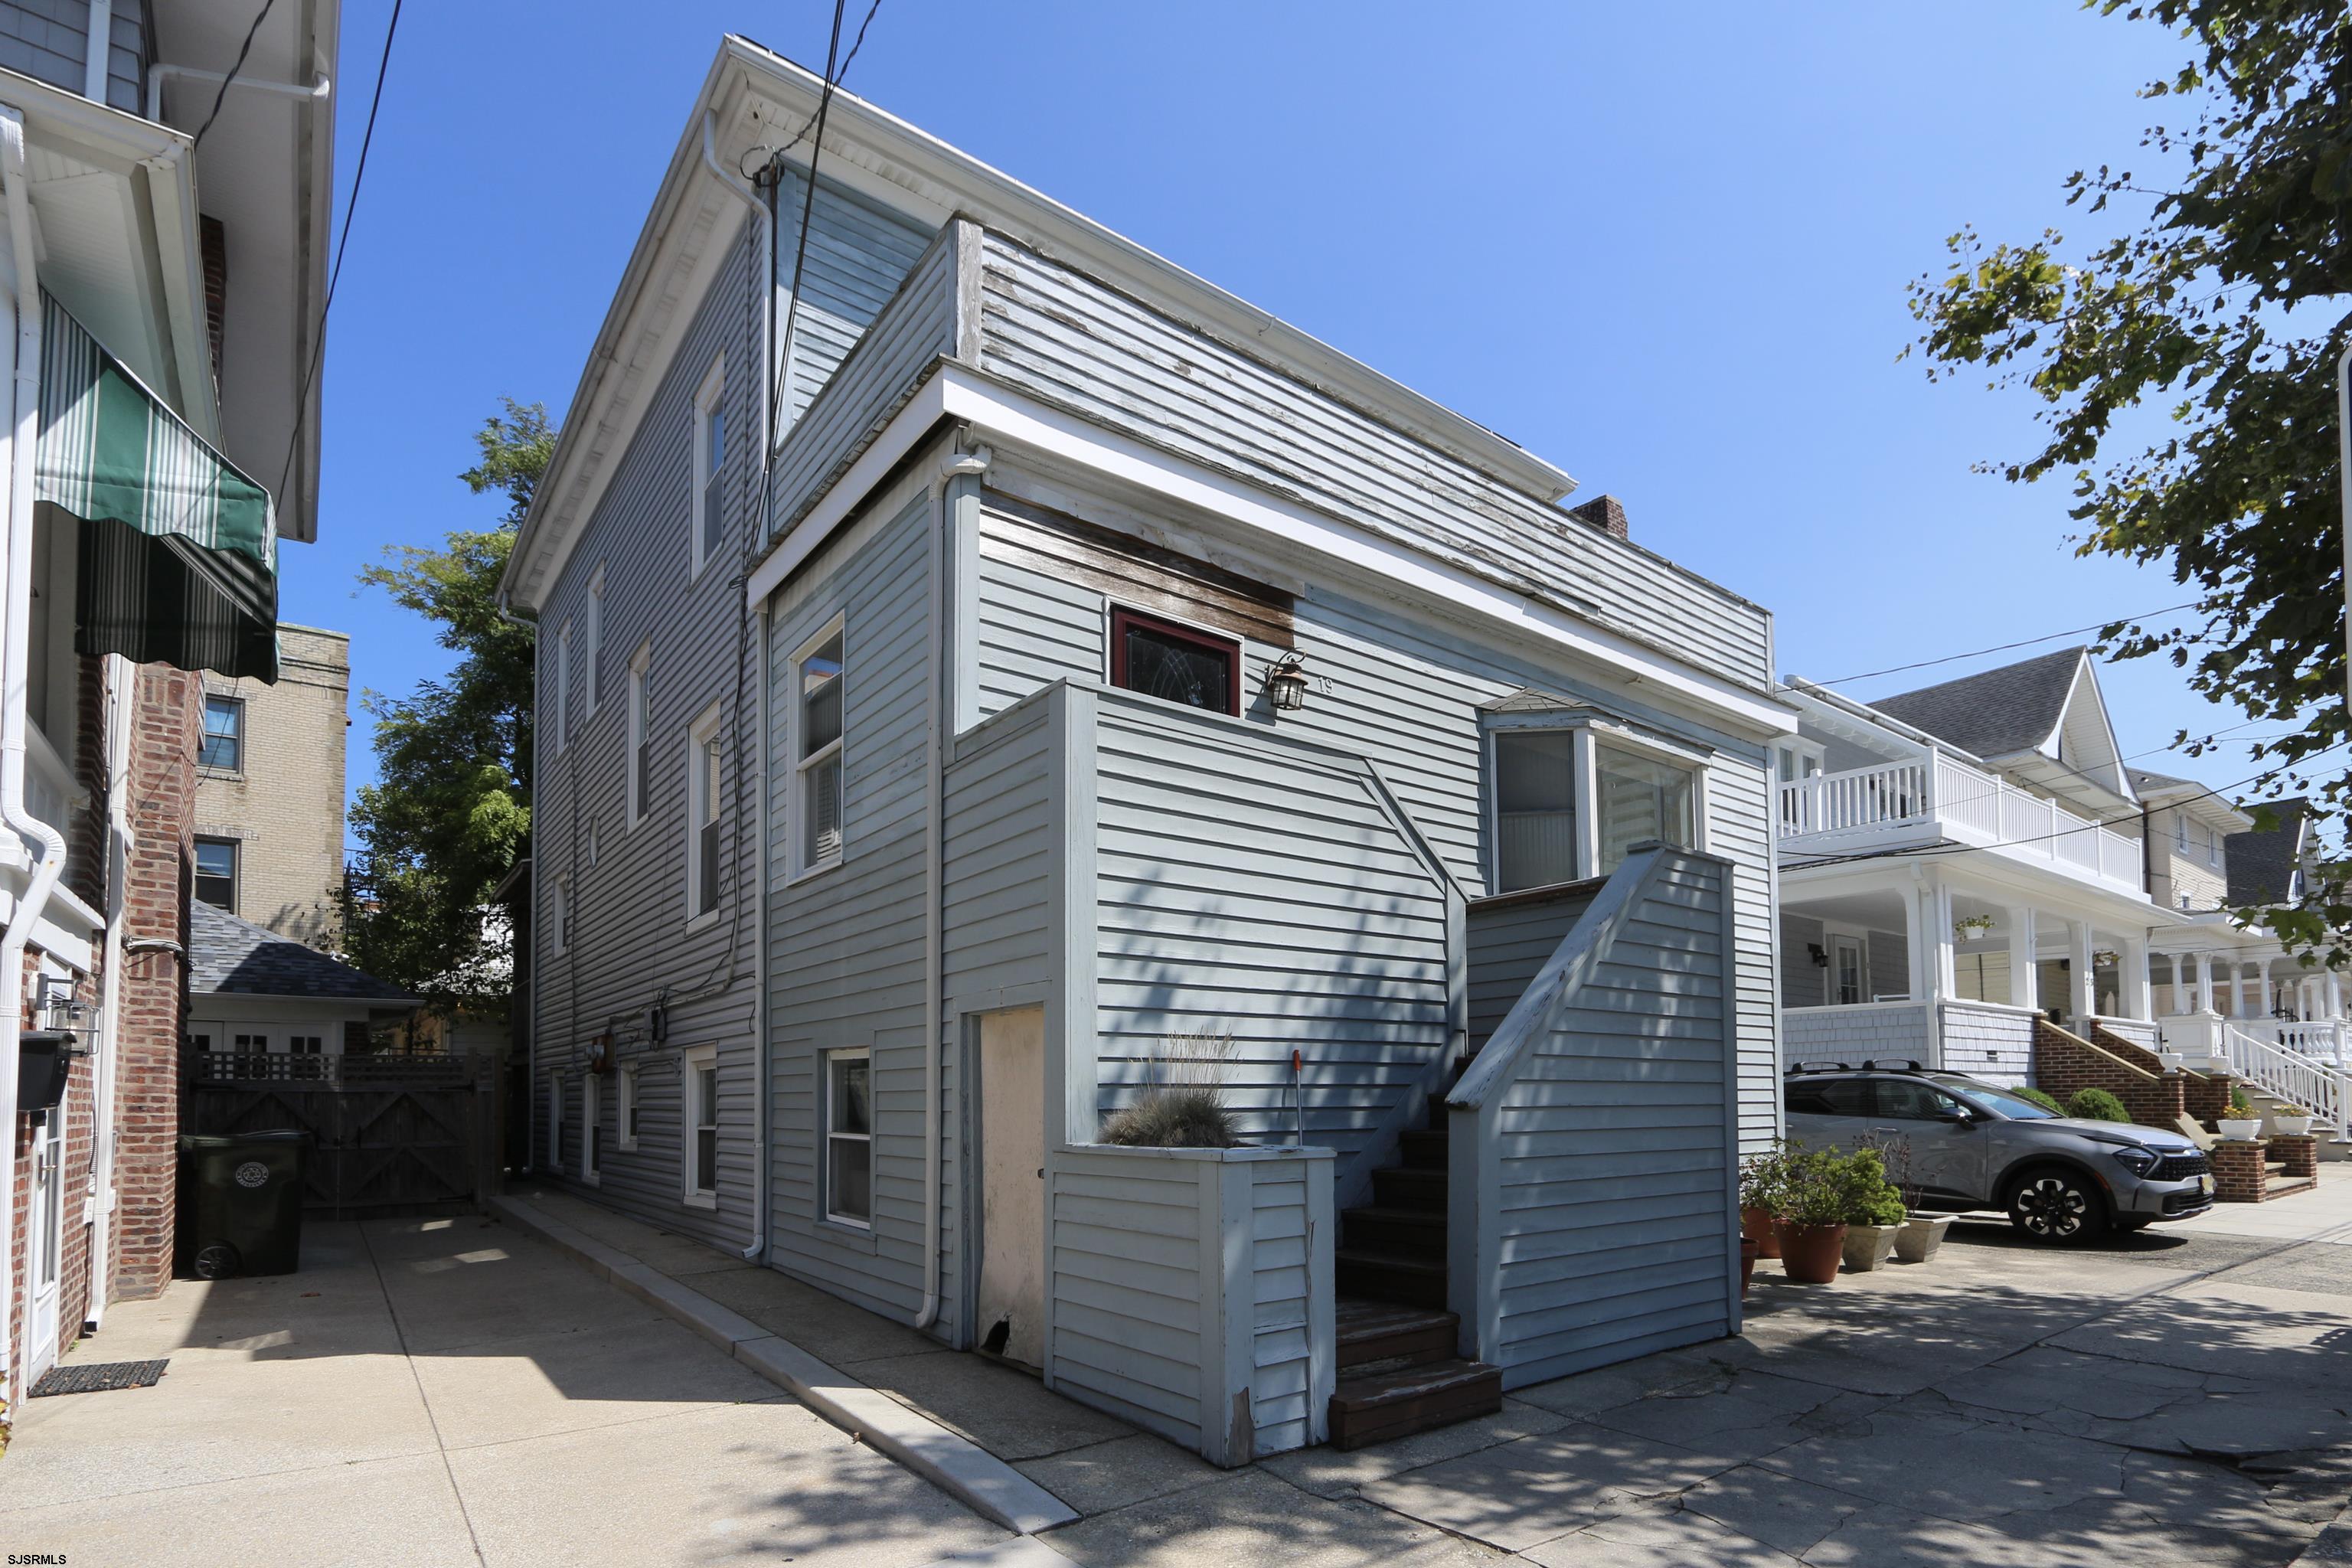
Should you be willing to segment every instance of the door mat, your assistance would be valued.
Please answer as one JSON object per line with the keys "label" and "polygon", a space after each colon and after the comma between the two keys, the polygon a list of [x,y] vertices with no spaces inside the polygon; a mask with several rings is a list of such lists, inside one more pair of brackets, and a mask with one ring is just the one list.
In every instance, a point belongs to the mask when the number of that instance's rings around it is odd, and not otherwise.
{"label": "door mat", "polygon": [[30,1397],[79,1394],[149,1386],[157,1384],[169,1363],[167,1360],[58,1365],[46,1372],[30,1391]]}

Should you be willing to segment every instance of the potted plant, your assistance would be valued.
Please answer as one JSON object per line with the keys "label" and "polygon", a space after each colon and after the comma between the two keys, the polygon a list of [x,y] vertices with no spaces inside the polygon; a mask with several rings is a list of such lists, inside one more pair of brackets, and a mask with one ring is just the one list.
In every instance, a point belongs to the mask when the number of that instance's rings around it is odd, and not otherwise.
{"label": "potted plant", "polygon": [[2308,1135],[2315,1119],[2311,1112],[2292,1102],[2282,1102],[2274,1108],[2270,1118],[2272,1132],[2275,1135],[2295,1137]]}
{"label": "potted plant", "polygon": [[1864,1147],[1843,1159],[1836,1178],[1843,1191],[1847,1230],[1841,1250],[1847,1269],[1857,1272],[1873,1270],[1882,1265],[1891,1254],[1908,1214],[1900,1190],[1885,1177],[1884,1156],[1877,1148]]}
{"label": "potted plant", "polygon": [[1808,1150],[1790,1155],[1784,1172],[1772,1231],[1780,1241],[1780,1268],[1799,1285],[1823,1286],[1837,1278],[1837,1264],[1846,1249],[1846,1229],[1854,1220],[1853,1184],[1849,1177],[1849,1159],[1867,1159],[1877,1188],[1886,1184],[1875,1149],[1851,1156],[1830,1150]]}
{"label": "potted plant", "polygon": [[1906,1215],[1894,1237],[1894,1258],[1906,1263],[1926,1263],[1935,1256],[1952,1224],[1952,1215],[1925,1215],[1916,1212],[1926,1197],[1925,1189],[1912,1180],[1912,1147],[1908,1135],[1899,1135],[1881,1146],[1886,1170],[1902,1201]]}
{"label": "potted plant", "polygon": [[2262,1124],[2242,1086],[2232,1084],[2228,1109],[2229,1114],[2217,1119],[2217,1131],[2222,1139],[2233,1141],[2252,1141],[2258,1138]]}
{"label": "potted plant", "polygon": [[1774,1226],[1795,1144],[1784,1139],[1743,1161],[1740,1176],[1741,1232],[1743,1240],[1743,1258],[1747,1258],[1752,1243],[1756,1257],[1776,1258],[1781,1256]]}

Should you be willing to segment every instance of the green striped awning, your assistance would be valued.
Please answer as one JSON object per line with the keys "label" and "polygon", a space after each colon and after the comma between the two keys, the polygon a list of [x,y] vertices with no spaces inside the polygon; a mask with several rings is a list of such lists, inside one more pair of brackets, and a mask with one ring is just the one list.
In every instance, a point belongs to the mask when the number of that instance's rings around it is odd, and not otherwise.
{"label": "green striped awning", "polygon": [[36,503],[79,520],[77,650],[272,682],[278,677],[276,532],[271,496],[203,439],[46,293]]}

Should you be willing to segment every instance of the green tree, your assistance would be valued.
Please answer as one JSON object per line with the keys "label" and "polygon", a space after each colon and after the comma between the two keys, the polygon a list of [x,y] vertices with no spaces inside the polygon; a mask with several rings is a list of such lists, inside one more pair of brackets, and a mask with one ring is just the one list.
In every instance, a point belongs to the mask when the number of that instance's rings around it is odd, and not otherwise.
{"label": "green tree", "polygon": [[[2079,551],[2166,565],[2197,594],[2192,621],[2174,629],[2117,622],[2102,638],[2118,657],[2167,656],[2200,692],[2281,728],[2250,742],[2253,798],[2310,793],[2324,825],[2352,805],[2339,750],[2348,742],[2333,365],[2352,328],[2352,34],[2341,0],[2091,0],[2087,8],[2178,32],[2187,58],[2178,74],[2143,88],[2141,97],[2181,113],[2145,132],[2141,152],[2162,171],[2155,179],[2109,166],[2077,170],[2063,183],[2065,204],[2119,234],[2074,248],[2054,229],[2025,242],[1989,244],[1971,227],[1950,238],[1951,267],[1915,282],[1911,298],[1931,379],[1978,366],[2038,399],[2045,435],[2037,451],[1986,467],[2016,483],[2055,478],[2071,486]],[[2293,943],[2346,957],[2352,908],[2340,866],[2317,878],[2304,907],[2269,917]],[[2201,755],[2217,738],[2183,731],[2175,742]],[[2149,439],[2143,405],[2164,420]]]}
{"label": "green tree", "polygon": [[481,460],[460,476],[475,493],[503,492],[509,503],[499,527],[451,531],[440,550],[398,545],[360,574],[362,584],[383,589],[398,605],[436,624],[438,643],[459,657],[445,679],[423,680],[406,696],[365,695],[362,706],[374,718],[378,781],[361,789],[351,819],[358,847],[344,892],[345,945],[354,963],[446,1007],[504,994],[506,943],[485,920],[492,889],[526,850],[530,819],[533,634],[500,614],[495,595],[520,522],[553,451],[557,433],[541,405],[510,401],[477,433]]}

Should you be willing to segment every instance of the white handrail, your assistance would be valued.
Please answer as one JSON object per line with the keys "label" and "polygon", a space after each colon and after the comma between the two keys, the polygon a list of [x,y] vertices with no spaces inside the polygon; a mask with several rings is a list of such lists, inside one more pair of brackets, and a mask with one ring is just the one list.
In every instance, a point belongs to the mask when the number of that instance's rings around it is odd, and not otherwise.
{"label": "white handrail", "polygon": [[2101,879],[2137,887],[2141,883],[2144,849],[2141,842],[1942,752],[1927,759],[1822,773],[1778,784],[1776,829],[1781,838],[1895,826],[1933,819],[1958,830],[1956,837],[2067,864]]}
{"label": "white handrail", "polygon": [[2233,1071],[2264,1091],[2311,1111],[2318,1121],[2328,1126],[2339,1140],[2352,1131],[2352,1078],[2312,1058],[2261,1040],[2233,1023],[2223,1026],[2224,1050]]}

